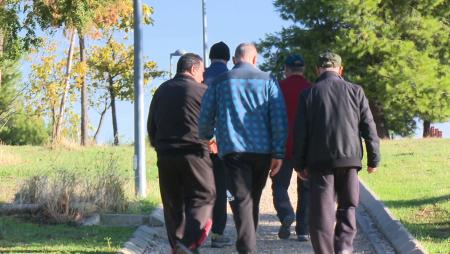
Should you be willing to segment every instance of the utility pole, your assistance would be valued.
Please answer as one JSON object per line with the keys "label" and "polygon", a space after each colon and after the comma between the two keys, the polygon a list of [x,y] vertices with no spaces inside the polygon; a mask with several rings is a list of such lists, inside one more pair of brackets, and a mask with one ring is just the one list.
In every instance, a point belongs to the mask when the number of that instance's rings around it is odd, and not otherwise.
{"label": "utility pole", "polygon": [[135,99],[134,108],[134,118],[135,128],[134,132],[135,136],[134,142],[135,148],[134,158],[135,184],[135,190],[138,197],[145,198],[147,195],[146,191],[147,187],[145,161],[145,137],[144,132],[145,128],[144,121],[144,103],[143,74],[143,54],[142,43],[143,45],[142,34],[143,25],[142,18],[142,0],[134,0],[134,95]]}

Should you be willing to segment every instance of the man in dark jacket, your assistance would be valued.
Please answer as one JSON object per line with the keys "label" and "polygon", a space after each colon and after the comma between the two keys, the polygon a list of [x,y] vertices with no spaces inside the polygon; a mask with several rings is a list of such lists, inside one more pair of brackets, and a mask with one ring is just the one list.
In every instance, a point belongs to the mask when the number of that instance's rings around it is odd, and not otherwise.
{"label": "man in dark jacket", "polygon": [[368,161],[367,165],[369,173],[375,172],[380,160],[379,143],[375,125],[368,101],[361,87],[346,81],[341,77],[342,72],[341,59],[340,55],[328,52],[319,55],[318,66],[319,77],[314,86],[301,94],[294,133],[295,168],[299,173],[299,178],[310,178],[310,233],[314,252],[319,254],[342,253],[353,253],[353,241],[356,234],[356,227],[355,210],[359,201],[359,184],[357,172],[362,168],[361,160],[363,155],[361,136],[365,141]]}
{"label": "man in dark jacket", "polygon": [[278,174],[272,177],[273,202],[279,219],[281,224],[278,234],[280,239],[287,239],[290,235],[290,227],[295,219],[296,225],[295,229],[297,234],[297,239],[301,241],[307,241],[309,238],[309,231],[307,219],[308,212],[309,186],[309,181],[303,181],[297,177],[297,206],[295,214],[290,201],[288,193],[288,189],[291,181],[293,170],[292,150],[293,144],[293,132],[299,97],[302,91],[310,87],[310,83],[304,76],[305,63],[303,58],[297,54],[292,54],[287,57],[285,61],[285,71],[286,79],[280,81],[280,87],[283,93],[286,106],[288,121],[288,136],[286,144],[286,153],[285,158]]}
{"label": "man in dark jacket", "polygon": [[202,59],[197,55],[189,53],[182,56],[177,63],[177,73],[174,78],[162,84],[155,93],[151,103],[148,120],[148,132],[151,144],[155,149],[157,153],[160,189],[168,238],[174,253],[195,253],[200,246],[206,239],[212,224],[211,216],[215,198],[215,187],[211,161],[209,157],[208,142],[200,139],[198,135],[198,121],[202,96],[206,90],[206,86],[202,84],[204,68]]}
{"label": "man in dark jacket", "polygon": [[[227,191],[228,175],[222,159],[218,156],[217,145],[214,137],[210,142],[210,155],[213,165],[213,169],[216,187],[216,200],[213,211],[213,225],[211,231],[211,247],[216,248],[220,248],[233,245],[231,238],[223,234],[226,226],[227,218]],[[223,41],[213,44],[210,50],[209,56],[211,63],[209,67],[205,70],[204,78],[205,77],[204,83],[208,86],[212,84],[215,78],[228,71],[227,63],[230,59],[230,52],[229,48]]]}

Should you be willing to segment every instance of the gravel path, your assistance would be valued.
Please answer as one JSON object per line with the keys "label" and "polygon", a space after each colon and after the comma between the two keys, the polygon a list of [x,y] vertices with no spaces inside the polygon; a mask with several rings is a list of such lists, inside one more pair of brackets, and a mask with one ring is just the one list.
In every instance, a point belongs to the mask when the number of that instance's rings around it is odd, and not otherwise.
{"label": "gravel path", "polygon": [[[258,230],[258,237],[257,241],[258,253],[276,253],[286,254],[295,253],[312,254],[313,252],[310,242],[299,242],[295,240],[295,232],[293,231],[294,227],[291,228],[292,231],[291,238],[287,240],[280,240],[277,235],[280,224],[274,210],[272,201],[271,188],[271,180],[269,179],[263,192],[260,210],[260,218]],[[355,253],[362,254],[376,253],[373,250],[369,241],[362,233],[358,232],[354,243]],[[170,248],[167,241],[167,237],[164,228],[158,228],[159,234],[158,238],[154,239],[158,244],[147,253],[170,253]],[[234,246],[221,249],[215,249],[210,247],[210,240],[201,248],[201,253],[212,254],[222,254],[237,253]],[[228,209],[229,212],[227,226],[225,234],[229,235],[235,239],[236,233],[230,209]],[[295,192],[296,182],[295,175],[293,175],[289,191],[293,207],[296,207]]]}

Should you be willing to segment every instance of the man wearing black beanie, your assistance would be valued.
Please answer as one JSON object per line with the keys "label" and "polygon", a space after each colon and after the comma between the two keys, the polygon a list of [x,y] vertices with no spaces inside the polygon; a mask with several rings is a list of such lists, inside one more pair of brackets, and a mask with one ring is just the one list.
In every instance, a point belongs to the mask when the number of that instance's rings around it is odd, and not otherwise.
{"label": "man wearing black beanie", "polygon": [[209,67],[205,70],[205,76],[204,83],[208,85],[211,84],[214,79],[221,74],[227,71],[228,71],[227,64],[227,63],[230,59],[230,51],[229,47],[225,43],[221,41],[213,45],[210,50],[209,57],[211,61],[211,63]]}
{"label": "man wearing black beanie", "polygon": [[[215,248],[220,248],[233,245],[233,244],[231,239],[223,234],[226,225],[227,217],[227,179],[228,179],[225,167],[223,162],[219,157],[214,137],[210,142],[210,154],[213,164],[213,169],[216,186],[216,190],[217,196],[213,211],[213,225],[211,231],[211,246]],[[211,47],[209,56],[211,63],[209,67],[205,70],[204,77],[204,81],[206,85],[210,85],[216,77],[228,71],[227,63],[230,59],[230,52],[229,47],[222,41],[215,44]]]}

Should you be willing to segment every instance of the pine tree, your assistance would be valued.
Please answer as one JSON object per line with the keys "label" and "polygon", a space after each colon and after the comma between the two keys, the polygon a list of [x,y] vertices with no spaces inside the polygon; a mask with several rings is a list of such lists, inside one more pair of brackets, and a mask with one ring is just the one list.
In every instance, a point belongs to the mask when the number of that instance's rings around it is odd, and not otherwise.
{"label": "pine tree", "polygon": [[447,121],[450,117],[450,0],[409,1],[367,0],[362,1],[348,0],[338,1],[316,0],[276,0],[275,5],[283,19],[293,21],[293,25],[283,29],[279,33],[268,35],[259,45],[266,60],[263,68],[280,73],[283,57],[292,50],[305,56],[309,73],[313,73],[313,69],[318,53],[328,49],[335,51],[343,57],[346,79],[363,86],[370,101],[379,136],[383,138],[389,137],[389,131],[401,135],[411,135],[415,128],[415,117],[431,122]]}

